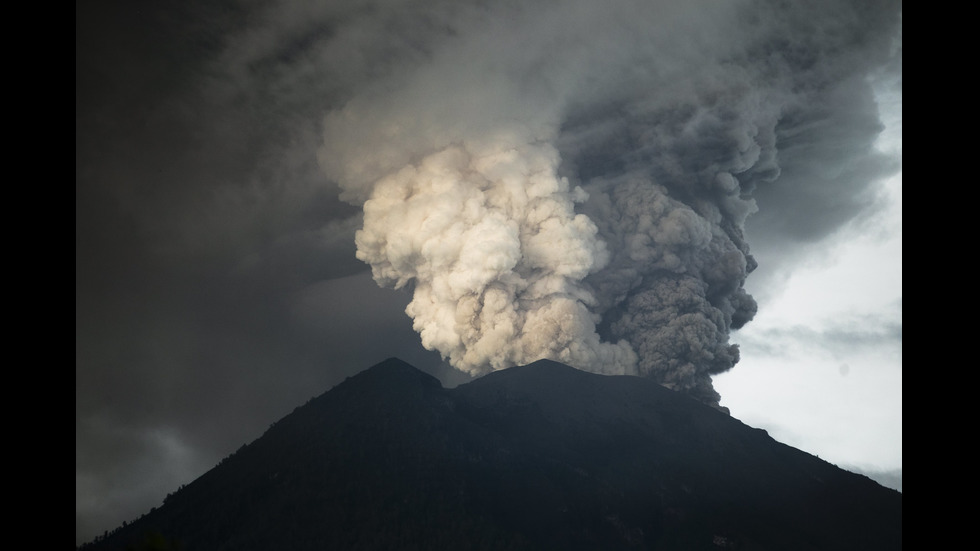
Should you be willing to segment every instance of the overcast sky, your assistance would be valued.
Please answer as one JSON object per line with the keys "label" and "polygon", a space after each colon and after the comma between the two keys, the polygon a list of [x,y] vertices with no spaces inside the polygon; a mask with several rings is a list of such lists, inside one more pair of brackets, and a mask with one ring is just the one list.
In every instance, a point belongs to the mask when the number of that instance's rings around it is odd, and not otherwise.
{"label": "overcast sky", "polygon": [[146,512],[307,400],[386,357],[398,356],[454,386],[488,371],[548,356],[588,370],[651,377],[840,466],[885,474],[900,489],[902,468],[901,1],[880,0],[830,2],[569,0],[493,3],[446,1],[181,1],[164,3],[96,0],[76,4],[76,545]]}

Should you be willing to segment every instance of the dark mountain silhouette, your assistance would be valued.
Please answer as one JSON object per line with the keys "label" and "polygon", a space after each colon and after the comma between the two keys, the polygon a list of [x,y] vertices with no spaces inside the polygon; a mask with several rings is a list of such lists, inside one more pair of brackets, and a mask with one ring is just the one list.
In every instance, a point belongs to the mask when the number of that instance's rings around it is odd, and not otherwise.
{"label": "dark mountain silhouette", "polygon": [[628,550],[899,550],[902,545],[902,494],[779,442],[729,416],[644,378],[595,375],[547,360],[494,373],[454,389],[444,389],[436,379],[397,359],[389,359],[351,378],[275,423],[266,433],[166,499],[163,505],[83,548],[87,551],[134,549],[233,550]]}

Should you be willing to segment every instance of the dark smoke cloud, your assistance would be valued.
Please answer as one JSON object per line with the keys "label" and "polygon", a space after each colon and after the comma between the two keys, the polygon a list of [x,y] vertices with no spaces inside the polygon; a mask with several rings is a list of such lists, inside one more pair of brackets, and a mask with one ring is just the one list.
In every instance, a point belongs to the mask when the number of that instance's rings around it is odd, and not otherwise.
{"label": "dark smoke cloud", "polygon": [[878,202],[872,183],[899,165],[872,147],[881,128],[872,83],[901,87],[900,1],[583,1],[493,2],[446,0],[133,2],[94,0],[76,6],[76,538],[85,539],[159,504],[164,494],[254,437],[293,407],[359,369],[396,354],[450,382],[546,356],[599,372],[644,374],[714,405],[719,400],[709,379],[739,360],[729,334],[751,320],[757,306],[744,285],[757,262],[768,277],[803,244],[812,243],[867,214]]}
{"label": "dark smoke cloud", "polygon": [[[371,265],[378,284],[413,288],[414,299],[407,309],[426,348],[437,350],[457,368],[476,375],[547,356],[592,371],[644,375],[717,406],[710,376],[730,369],[738,360],[737,346],[728,344],[729,332],[752,319],[757,305],[743,286],[756,264],[742,231],[748,216],[759,209],[751,192],[778,181],[784,164],[818,190],[799,194],[824,209],[795,228],[801,235],[815,234],[808,222],[835,227],[861,207],[858,193],[836,201],[834,183],[874,179],[881,171],[869,154],[879,131],[868,75],[887,62],[898,15],[895,4],[842,2],[833,6],[759,2],[707,2],[696,11],[670,3],[622,1],[602,4],[570,1],[518,7],[504,5],[453,21],[450,33],[427,40],[425,53],[371,79],[348,102],[326,114],[321,164],[347,200],[365,208],[364,228],[357,233],[358,257]],[[829,165],[842,143],[853,158]]]}

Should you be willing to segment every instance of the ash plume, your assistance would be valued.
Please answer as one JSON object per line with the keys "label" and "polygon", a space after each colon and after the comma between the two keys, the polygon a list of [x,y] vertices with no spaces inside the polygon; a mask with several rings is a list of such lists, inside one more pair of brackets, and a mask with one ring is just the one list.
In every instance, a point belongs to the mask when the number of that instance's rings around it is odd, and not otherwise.
{"label": "ash plume", "polygon": [[[717,406],[711,376],[734,367],[740,355],[729,334],[752,319],[758,307],[743,285],[756,264],[744,237],[745,221],[758,210],[755,192],[781,183],[784,148],[832,151],[834,143],[870,144],[881,128],[872,106],[852,123],[839,115],[868,104],[870,75],[888,62],[901,11],[900,2],[870,0],[829,2],[711,1],[696,2],[615,0],[604,3],[556,0],[530,3],[378,2],[371,11],[344,13],[333,42],[358,70],[342,105],[326,113],[319,161],[327,176],[339,185],[342,199],[363,208],[363,227],[356,233],[357,257],[371,266],[377,284],[409,289],[414,297],[406,310],[427,349],[439,351],[455,368],[476,375],[548,357],[588,371],[645,376]],[[871,154],[868,147],[844,150],[826,159],[828,172]]]}

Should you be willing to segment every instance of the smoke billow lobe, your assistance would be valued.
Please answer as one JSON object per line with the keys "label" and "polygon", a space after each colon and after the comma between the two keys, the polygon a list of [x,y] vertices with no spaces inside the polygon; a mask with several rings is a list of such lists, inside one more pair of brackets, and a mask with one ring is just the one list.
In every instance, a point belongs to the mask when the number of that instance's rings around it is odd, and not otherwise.
{"label": "smoke billow lobe", "polygon": [[[729,333],[752,319],[757,305],[742,285],[756,264],[742,233],[746,219],[757,210],[754,190],[780,184],[782,141],[840,138],[840,133],[873,137],[881,128],[867,125],[829,133],[818,131],[868,91],[866,76],[887,60],[889,40],[899,23],[900,3],[882,1],[817,3],[752,1],[654,2],[619,0],[602,3],[557,0],[515,5],[402,3],[400,8],[438,25],[444,32],[397,35],[406,46],[403,58],[352,87],[349,100],[325,115],[321,167],[342,189],[342,199],[364,207],[363,228],[356,234],[357,257],[371,266],[378,284],[411,290],[413,298],[407,309],[426,348],[439,351],[456,368],[476,375],[549,357],[592,372],[644,375],[715,406],[719,400],[709,377],[732,368],[740,357]],[[365,26],[357,31],[385,40],[378,28]]]}

